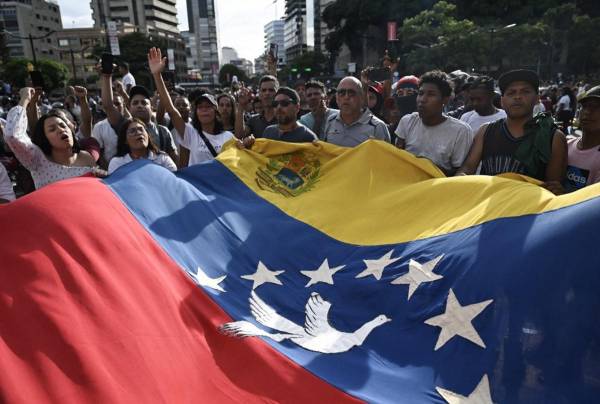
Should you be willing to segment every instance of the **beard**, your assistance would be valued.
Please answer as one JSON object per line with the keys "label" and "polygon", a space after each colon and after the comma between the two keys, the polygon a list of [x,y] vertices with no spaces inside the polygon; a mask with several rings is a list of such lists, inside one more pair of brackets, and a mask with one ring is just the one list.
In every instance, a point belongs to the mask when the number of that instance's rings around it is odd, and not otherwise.
{"label": "beard", "polygon": [[291,123],[295,119],[287,115],[279,115],[278,114],[277,119],[278,124],[283,125],[287,125]]}

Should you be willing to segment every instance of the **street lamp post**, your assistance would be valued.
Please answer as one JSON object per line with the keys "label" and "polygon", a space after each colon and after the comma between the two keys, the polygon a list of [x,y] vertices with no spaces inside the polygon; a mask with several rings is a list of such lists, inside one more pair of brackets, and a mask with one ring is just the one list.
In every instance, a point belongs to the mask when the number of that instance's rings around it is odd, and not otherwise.
{"label": "street lamp post", "polygon": [[492,28],[489,30],[490,34],[490,49],[488,59],[487,74],[489,75],[491,71],[491,65],[494,49],[494,34],[497,32],[512,28],[516,26],[518,24],[514,23],[505,26],[501,28],[495,29],[497,28]]}

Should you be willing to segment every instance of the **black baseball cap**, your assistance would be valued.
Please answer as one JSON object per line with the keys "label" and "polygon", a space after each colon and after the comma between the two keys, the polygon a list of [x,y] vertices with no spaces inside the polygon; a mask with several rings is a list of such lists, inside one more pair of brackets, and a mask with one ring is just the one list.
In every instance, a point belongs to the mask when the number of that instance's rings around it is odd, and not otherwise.
{"label": "black baseball cap", "polygon": [[512,83],[518,81],[522,81],[531,84],[533,88],[537,91],[539,91],[539,77],[535,71],[523,69],[518,69],[507,72],[500,76],[498,83],[500,90],[503,95],[508,86]]}
{"label": "black baseball cap", "polygon": [[146,87],[140,85],[136,85],[131,88],[129,94],[130,99],[134,97],[136,95],[141,95],[148,99],[151,99],[151,95],[147,88],[144,88]]}
{"label": "black baseball cap", "polygon": [[580,104],[591,99],[599,99],[600,101],[600,85],[599,85],[590,89],[586,92],[583,95],[579,100]]}

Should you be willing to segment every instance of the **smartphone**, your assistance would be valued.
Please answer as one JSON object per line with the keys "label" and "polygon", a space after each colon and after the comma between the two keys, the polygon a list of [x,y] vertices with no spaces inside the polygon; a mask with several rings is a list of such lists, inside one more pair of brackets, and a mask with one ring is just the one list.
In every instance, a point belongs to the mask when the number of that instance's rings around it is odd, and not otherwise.
{"label": "smartphone", "polygon": [[391,79],[391,71],[389,67],[383,67],[381,68],[375,68],[368,70],[367,75],[369,80],[374,81],[380,82]]}
{"label": "smartphone", "polygon": [[113,55],[110,53],[104,53],[102,54],[101,63],[101,69],[103,74],[112,74],[113,72]]}
{"label": "smartphone", "polygon": [[45,85],[43,77],[40,71],[36,70],[32,70],[30,73],[30,77],[32,82],[32,86],[35,88],[45,88]]}
{"label": "smartphone", "polygon": [[269,49],[269,54],[275,59],[277,58],[278,54],[278,44],[276,43],[271,43]]}

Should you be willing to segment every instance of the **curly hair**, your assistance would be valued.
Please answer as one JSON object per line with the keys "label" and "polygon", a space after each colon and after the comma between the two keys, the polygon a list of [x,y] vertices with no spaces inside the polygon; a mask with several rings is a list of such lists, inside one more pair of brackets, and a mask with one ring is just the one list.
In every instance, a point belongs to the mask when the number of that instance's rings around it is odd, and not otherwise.
{"label": "curly hair", "polygon": [[447,74],[439,70],[435,70],[424,73],[421,77],[419,86],[420,87],[427,83],[434,84],[440,91],[443,97],[447,97],[451,96],[452,92],[452,87],[451,82]]}
{"label": "curly hair", "polygon": [[127,155],[131,151],[129,146],[127,142],[127,131],[129,127],[132,123],[137,123],[143,126],[144,129],[148,135],[148,143],[147,150],[157,154],[159,153],[159,149],[154,142],[147,130],[147,125],[141,120],[137,118],[129,118],[124,121],[120,127],[118,132],[118,136],[117,151],[116,156],[121,157]]}
{"label": "curly hair", "polygon": [[77,154],[81,149],[77,139],[75,135],[72,131],[67,121],[65,116],[58,111],[54,110],[46,114],[41,117],[37,122],[34,128],[33,133],[31,137],[32,142],[39,147],[46,156],[50,156],[52,151],[52,147],[45,133],[44,127],[45,121],[49,118],[54,117],[59,119],[63,121],[67,126],[72,133],[73,141],[72,151]]}

